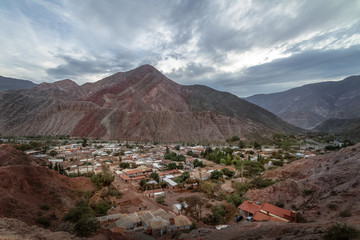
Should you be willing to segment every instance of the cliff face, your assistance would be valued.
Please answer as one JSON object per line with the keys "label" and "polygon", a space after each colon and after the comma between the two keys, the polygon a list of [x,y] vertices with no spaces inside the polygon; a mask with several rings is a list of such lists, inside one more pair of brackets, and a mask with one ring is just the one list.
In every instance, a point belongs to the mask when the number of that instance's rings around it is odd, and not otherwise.
{"label": "cliff face", "polygon": [[43,83],[32,89],[0,93],[0,133],[4,135],[52,135],[67,134],[73,136],[128,140],[167,142],[207,142],[222,141],[235,135],[245,139],[256,140],[269,137],[276,132],[298,132],[302,130],[284,122],[273,114],[259,107],[228,93],[219,92],[204,86],[182,86],[167,78],[152,66],[146,65],[130,71],[122,73],[117,73],[94,83],[88,83],[81,86],[70,80],[64,80],[53,83]]}

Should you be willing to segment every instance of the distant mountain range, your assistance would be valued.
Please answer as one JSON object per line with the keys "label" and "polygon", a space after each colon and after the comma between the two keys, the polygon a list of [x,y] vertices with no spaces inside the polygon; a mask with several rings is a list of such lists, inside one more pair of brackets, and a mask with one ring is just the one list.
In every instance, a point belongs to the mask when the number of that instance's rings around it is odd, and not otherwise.
{"label": "distant mountain range", "polygon": [[23,80],[19,79],[11,78],[0,76],[0,92],[2,92],[10,90],[25,89],[30,89],[36,86],[37,84],[27,80]]}
{"label": "distant mountain range", "polygon": [[255,105],[226,92],[220,92],[202,85],[185,86],[177,84],[163,75],[151,65],[145,65],[127,72],[120,72],[96,82],[80,86],[68,79],[52,83],[43,83],[31,89],[5,92],[0,93],[0,134],[7,135],[54,135],[67,134],[72,136],[141,141],[166,142],[219,142],[236,135],[243,139],[254,140],[268,138],[276,132],[288,132],[297,133],[303,130],[285,122],[273,114]]}
{"label": "distant mountain range", "polygon": [[275,114],[284,120],[294,125],[307,129],[311,129],[317,126],[321,123],[331,118],[346,119],[360,118],[360,76],[351,76],[341,81],[335,82],[325,82],[306,85],[286,91],[277,93],[255,95],[244,99],[262,107]]}

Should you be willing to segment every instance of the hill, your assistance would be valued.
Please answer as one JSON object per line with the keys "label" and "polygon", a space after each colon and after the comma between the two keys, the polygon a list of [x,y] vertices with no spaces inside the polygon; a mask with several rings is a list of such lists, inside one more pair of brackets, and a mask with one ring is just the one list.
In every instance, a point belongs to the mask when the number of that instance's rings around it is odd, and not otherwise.
{"label": "hill", "polygon": [[32,82],[27,80],[23,80],[19,79],[11,78],[0,76],[0,92],[4,92],[10,90],[24,89],[28,89],[32,88],[36,86],[36,84]]}
{"label": "hill", "polygon": [[295,239],[321,239],[327,228],[333,224],[340,222],[345,223],[350,226],[358,227],[360,223],[360,204],[358,200],[360,196],[360,176],[357,171],[360,167],[360,143],[326,155],[297,160],[276,169],[264,172],[263,178],[273,180],[277,183],[262,189],[253,189],[246,192],[246,199],[261,203],[265,201],[275,205],[282,205],[286,209],[292,210],[297,212],[299,223],[261,222],[251,222],[243,221],[221,230],[202,228],[197,229],[187,234],[182,235],[182,239],[275,239],[284,239],[288,240]]}
{"label": "hill", "polygon": [[[28,224],[35,224],[35,220],[40,216],[47,217],[55,222],[60,219],[66,211],[75,206],[76,201],[80,199],[82,191],[89,191],[93,189],[92,183],[90,179],[84,177],[74,178],[69,178],[59,174],[54,170],[38,165],[36,159],[25,155],[21,152],[6,144],[1,144],[0,149],[0,217],[14,218],[22,221]],[[40,209],[41,205],[46,205],[50,208],[47,212]]]}
{"label": "hill", "polygon": [[315,128],[313,129],[319,132],[334,134],[342,140],[350,140],[355,142],[359,142],[360,140],[360,118],[352,119],[337,119],[333,118],[327,120],[323,122]]}
{"label": "hill", "polygon": [[256,95],[246,98],[246,100],[262,107],[275,114],[287,122],[306,129],[312,129],[322,122],[330,118],[348,119],[360,117],[360,105],[358,104],[360,101],[360,76],[352,76],[337,82],[325,82],[306,85],[286,91],[278,93]]}
{"label": "hill", "polygon": [[141,141],[164,142],[222,142],[235,135],[243,139],[257,140],[271,137],[276,132],[301,132],[302,130],[286,123],[273,114],[257,106],[228,93],[222,92],[203,86],[183,86],[176,83],[166,77],[153,67],[149,65],[145,65],[130,71],[117,73],[94,83],[87,83],[81,86],[68,79],[52,83],[41,84],[32,89],[0,93],[0,133],[6,135],[61,135],[66,134],[72,136]]}

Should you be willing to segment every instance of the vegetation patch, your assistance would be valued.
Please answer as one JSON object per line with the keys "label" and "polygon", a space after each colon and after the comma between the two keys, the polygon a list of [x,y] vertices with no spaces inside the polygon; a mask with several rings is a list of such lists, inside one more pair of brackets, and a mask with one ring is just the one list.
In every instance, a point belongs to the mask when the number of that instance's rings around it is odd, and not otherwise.
{"label": "vegetation patch", "polygon": [[323,235],[323,239],[328,240],[344,240],[355,239],[359,239],[360,235],[360,231],[357,229],[353,227],[349,226],[345,224],[340,223],[336,223],[327,229],[326,233]]}

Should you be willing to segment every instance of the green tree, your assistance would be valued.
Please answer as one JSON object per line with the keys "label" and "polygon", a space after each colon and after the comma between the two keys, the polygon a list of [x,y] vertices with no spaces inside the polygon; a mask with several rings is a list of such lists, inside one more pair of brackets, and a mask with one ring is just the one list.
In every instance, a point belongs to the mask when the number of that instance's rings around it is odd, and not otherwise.
{"label": "green tree", "polygon": [[167,167],[169,170],[177,169],[177,167],[176,163],[172,162],[168,164]]}
{"label": "green tree", "polygon": [[220,178],[222,178],[223,174],[222,172],[218,170],[215,170],[211,172],[210,179],[217,180]]}
{"label": "green tree", "polygon": [[235,172],[228,169],[229,168],[224,168],[220,171],[222,171],[222,173],[228,177],[233,177],[235,174]]}
{"label": "green tree", "polygon": [[50,156],[54,157],[59,154],[58,153],[58,152],[54,150],[51,150],[49,154],[50,154]]}
{"label": "green tree", "polygon": [[154,172],[153,172],[148,176],[157,182],[159,182],[159,177],[158,173]]}
{"label": "green tree", "polygon": [[86,138],[82,138],[82,147],[86,147],[87,145],[87,139]]}

